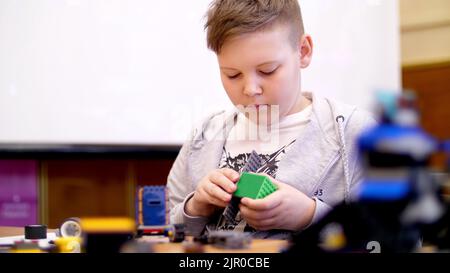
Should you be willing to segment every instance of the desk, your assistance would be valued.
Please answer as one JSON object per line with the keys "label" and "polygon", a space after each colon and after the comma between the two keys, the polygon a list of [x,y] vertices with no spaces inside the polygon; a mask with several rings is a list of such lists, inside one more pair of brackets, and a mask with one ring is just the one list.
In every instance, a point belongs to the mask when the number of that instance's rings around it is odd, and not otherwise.
{"label": "desk", "polygon": [[[24,235],[24,227],[12,227],[0,226],[0,237],[17,236]],[[56,229],[48,229],[47,232],[48,233],[56,232]]]}
{"label": "desk", "polygon": [[24,228],[22,227],[8,227],[0,226],[0,237],[15,236],[23,235],[24,233]]}
{"label": "desk", "polygon": [[[204,252],[209,253],[278,253],[282,249],[288,246],[288,242],[284,240],[258,239],[254,239],[251,243],[250,247],[246,249],[226,249],[215,247],[211,245],[204,245]],[[170,243],[167,238],[159,238],[151,236],[147,236],[144,240],[149,241],[153,241],[154,239],[159,242],[154,244],[154,251],[157,253],[184,253],[184,247],[183,243]],[[24,227],[4,227],[0,226],[0,237],[15,236],[19,236],[24,234]],[[54,232],[57,230],[49,229],[48,232]],[[193,240],[191,237],[187,237],[187,241]]]}
{"label": "desk", "polygon": [[[216,247],[212,245],[204,245],[203,251],[206,253],[278,253],[284,248],[288,246],[288,242],[284,240],[260,239],[253,239],[251,243],[249,248],[243,249],[227,249]],[[193,238],[187,237],[185,242],[179,243],[157,243],[154,247],[154,251],[158,253],[184,253],[184,244],[192,240]]]}

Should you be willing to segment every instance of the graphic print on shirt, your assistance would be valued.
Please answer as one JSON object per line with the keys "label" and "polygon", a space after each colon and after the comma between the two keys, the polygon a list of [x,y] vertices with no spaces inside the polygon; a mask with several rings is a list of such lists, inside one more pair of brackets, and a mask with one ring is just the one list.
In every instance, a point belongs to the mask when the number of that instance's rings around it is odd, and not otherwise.
{"label": "graphic print on shirt", "polygon": [[[278,164],[282,155],[286,153],[287,148],[295,142],[294,140],[271,154],[259,154],[261,159],[262,165],[257,171],[257,173],[264,173],[274,178],[276,177],[276,173],[278,169]],[[223,148],[222,159],[221,157],[219,168],[229,168],[241,173],[242,170],[250,157],[251,153],[245,153],[236,155],[235,157],[231,156],[229,152],[228,153],[225,147]],[[240,213],[238,213],[234,223],[227,222],[224,217],[220,217],[217,227],[218,230],[235,230],[237,226],[245,225],[245,229],[242,231],[251,232],[256,230],[247,225],[243,219],[241,218]]]}

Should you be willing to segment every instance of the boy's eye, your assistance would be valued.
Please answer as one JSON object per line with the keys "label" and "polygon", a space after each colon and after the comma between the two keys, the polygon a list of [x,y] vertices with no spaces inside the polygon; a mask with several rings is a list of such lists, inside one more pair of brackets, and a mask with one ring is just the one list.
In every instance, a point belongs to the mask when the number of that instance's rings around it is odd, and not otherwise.
{"label": "boy's eye", "polygon": [[272,69],[274,70],[264,71],[260,71],[261,74],[266,75],[270,75],[274,74],[277,69]]}
{"label": "boy's eye", "polygon": [[235,78],[239,77],[240,73],[237,74],[229,76],[226,76],[230,79],[237,79]]}

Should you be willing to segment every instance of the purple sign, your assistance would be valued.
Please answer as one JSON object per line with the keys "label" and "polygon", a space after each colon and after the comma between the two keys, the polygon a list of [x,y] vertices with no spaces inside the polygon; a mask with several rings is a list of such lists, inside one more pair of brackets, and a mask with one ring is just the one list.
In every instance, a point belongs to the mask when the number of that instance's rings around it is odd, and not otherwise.
{"label": "purple sign", "polygon": [[36,224],[38,221],[37,217],[38,195],[38,169],[36,161],[28,160],[0,160],[0,226],[23,226],[31,224]]}

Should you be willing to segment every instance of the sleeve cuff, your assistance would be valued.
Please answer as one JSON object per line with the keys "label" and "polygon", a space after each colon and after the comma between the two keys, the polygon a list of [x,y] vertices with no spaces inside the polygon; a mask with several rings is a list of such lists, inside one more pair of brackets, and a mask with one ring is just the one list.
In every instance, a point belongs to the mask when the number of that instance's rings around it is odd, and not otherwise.
{"label": "sleeve cuff", "polygon": [[313,217],[311,223],[304,228],[304,229],[308,229],[307,228],[321,220],[327,213],[331,211],[332,207],[322,201],[316,197],[313,197],[313,199],[316,203],[316,205]]}
{"label": "sleeve cuff", "polygon": [[193,236],[197,236],[201,235],[201,234],[209,220],[210,219],[206,217],[196,216],[191,216],[186,213],[185,206],[187,202],[193,196],[194,192],[192,192],[186,197],[181,206],[181,213],[180,213],[176,216],[176,220],[185,224],[187,233]]}

